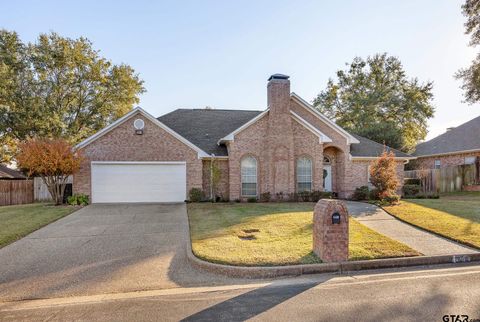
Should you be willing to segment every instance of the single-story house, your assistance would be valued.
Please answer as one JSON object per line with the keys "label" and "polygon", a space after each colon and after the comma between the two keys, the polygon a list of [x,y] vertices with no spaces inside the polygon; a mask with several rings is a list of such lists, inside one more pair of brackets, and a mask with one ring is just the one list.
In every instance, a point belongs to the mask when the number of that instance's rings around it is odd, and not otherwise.
{"label": "single-story house", "polygon": [[0,164],[0,180],[25,180],[26,178],[26,176],[20,172],[7,167],[7,166]]}
{"label": "single-story house", "polygon": [[480,116],[454,128],[450,128],[444,133],[428,141],[418,144],[413,155],[417,158],[411,165],[416,169],[427,169],[442,168],[466,164],[474,164],[480,156]]}
{"label": "single-story house", "polygon": [[[348,197],[356,188],[369,184],[369,164],[383,152],[383,145],[348,132],[329,119],[296,94],[290,91],[289,76],[274,74],[268,80],[267,90],[268,106],[264,111],[203,109],[179,109],[157,118],[138,107],[97,133],[78,144],[77,148],[83,152],[85,159],[79,172],[74,175],[73,184],[74,193],[89,194],[93,203],[112,202],[176,202],[188,199],[188,192],[193,188],[203,189],[208,195],[210,187],[210,163],[213,159],[221,173],[216,193],[226,199],[233,200],[258,197],[263,193],[269,192],[273,198],[307,190],[333,191],[340,197]],[[392,149],[396,156],[398,176],[403,179],[404,164],[413,158],[409,155]]]}

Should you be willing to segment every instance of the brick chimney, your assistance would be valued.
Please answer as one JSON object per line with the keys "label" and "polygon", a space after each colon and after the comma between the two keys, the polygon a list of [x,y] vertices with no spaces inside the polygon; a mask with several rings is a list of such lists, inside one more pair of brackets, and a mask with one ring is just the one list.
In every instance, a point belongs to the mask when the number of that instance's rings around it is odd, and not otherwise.
{"label": "brick chimney", "polygon": [[278,74],[274,74],[268,78],[267,93],[267,101],[269,110],[267,134],[264,149],[265,157],[269,165],[266,170],[267,174],[267,179],[265,183],[265,190],[273,194],[282,193],[286,196],[290,193],[295,191],[294,181],[294,151],[293,136],[290,111],[290,85],[289,76]]}
{"label": "brick chimney", "polygon": [[267,103],[268,107],[273,114],[280,113],[289,113],[290,93],[290,85],[289,76],[281,74],[275,74],[270,76],[268,80],[267,91],[268,94],[267,99]]}

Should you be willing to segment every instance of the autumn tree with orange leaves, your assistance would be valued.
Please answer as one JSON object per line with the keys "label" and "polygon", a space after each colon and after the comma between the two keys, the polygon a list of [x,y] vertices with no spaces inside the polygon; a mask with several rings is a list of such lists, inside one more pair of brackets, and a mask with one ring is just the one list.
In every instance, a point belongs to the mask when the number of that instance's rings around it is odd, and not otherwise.
{"label": "autumn tree with orange leaves", "polygon": [[79,152],[73,150],[71,145],[66,141],[62,139],[30,139],[19,144],[19,151],[16,157],[18,166],[30,176],[40,176],[46,185],[56,205],[60,205],[63,201],[63,197],[68,177],[78,171],[83,158]]}
{"label": "autumn tree with orange leaves", "polygon": [[395,160],[395,155],[392,151],[388,152],[385,148],[382,154],[378,159],[372,161],[370,168],[370,181],[377,190],[377,197],[382,200],[392,203],[398,200],[398,196],[396,192],[399,185],[399,181],[397,177],[397,164]]}

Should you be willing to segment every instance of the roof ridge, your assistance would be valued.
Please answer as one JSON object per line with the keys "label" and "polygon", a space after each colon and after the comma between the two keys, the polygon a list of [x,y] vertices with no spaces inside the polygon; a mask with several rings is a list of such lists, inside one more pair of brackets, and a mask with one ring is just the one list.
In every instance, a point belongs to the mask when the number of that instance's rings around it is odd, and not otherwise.
{"label": "roof ridge", "polygon": [[417,147],[424,144],[429,143],[437,139],[438,139],[447,135],[452,135],[452,133],[456,133],[457,132],[474,121],[480,121],[480,116],[478,116],[474,118],[455,127],[427,141],[422,142],[418,144],[417,143]]}

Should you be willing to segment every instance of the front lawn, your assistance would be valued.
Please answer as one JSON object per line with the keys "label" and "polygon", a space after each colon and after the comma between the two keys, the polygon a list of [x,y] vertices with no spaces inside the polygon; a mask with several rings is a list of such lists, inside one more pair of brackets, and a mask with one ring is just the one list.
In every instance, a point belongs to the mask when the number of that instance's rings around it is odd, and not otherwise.
{"label": "front lawn", "polygon": [[50,223],[73,212],[78,208],[70,206],[55,206],[43,203],[35,203],[34,204],[7,206],[0,207],[0,248],[5,246]]}
{"label": "front lawn", "polygon": [[[269,203],[247,204],[224,204],[198,203],[188,205],[188,211],[193,252],[200,258],[212,262],[235,265],[254,266],[263,266],[317,263],[322,262],[312,251],[313,203]],[[413,256],[421,254],[405,245],[393,240],[374,231],[350,218],[350,239],[349,256],[350,260]]]}
{"label": "front lawn", "polygon": [[480,248],[480,193],[476,192],[462,192],[442,195],[440,199],[414,199],[404,200],[398,205],[394,206],[384,207],[391,214],[401,219],[424,229],[465,244],[475,247]]}

